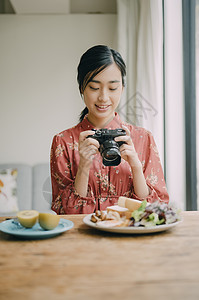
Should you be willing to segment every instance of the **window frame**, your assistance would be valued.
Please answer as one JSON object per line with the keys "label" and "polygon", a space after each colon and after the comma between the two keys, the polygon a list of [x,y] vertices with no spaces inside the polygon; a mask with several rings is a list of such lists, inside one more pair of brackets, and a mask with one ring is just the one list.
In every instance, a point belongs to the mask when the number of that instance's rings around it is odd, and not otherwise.
{"label": "window frame", "polygon": [[183,54],[184,76],[184,94],[185,116],[185,138],[186,160],[186,210],[197,210],[197,168],[196,145],[196,69],[195,46],[195,20],[196,0],[182,0],[183,40]]}

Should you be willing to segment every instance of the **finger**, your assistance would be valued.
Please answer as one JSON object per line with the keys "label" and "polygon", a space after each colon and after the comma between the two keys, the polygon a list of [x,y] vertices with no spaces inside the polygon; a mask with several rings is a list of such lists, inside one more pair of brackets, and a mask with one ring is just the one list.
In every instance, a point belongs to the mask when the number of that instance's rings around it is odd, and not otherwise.
{"label": "finger", "polygon": [[115,138],[115,141],[118,142],[123,142],[128,145],[131,146],[133,145],[133,143],[130,136],[122,136]]}
{"label": "finger", "polygon": [[119,142],[117,141],[123,141],[129,144],[131,144],[132,141],[130,136],[118,136],[120,137],[116,137],[115,140],[115,141]]}
{"label": "finger", "polygon": [[122,124],[122,128],[125,130],[127,135],[130,136],[130,132],[127,126],[126,126]]}
{"label": "finger", "polygon": [[79,145],[79,150],[81,147],[85,147],[89,145],[93,145],[98,149],[100,146],[99,142],[97,142],[99,141],[93,138],[87,136],[91,134],[87,134],[90,133],[92,133],[93,136],[94,132],[92,131],[86,131],[86,133],[84,132],[80,133],[78,147]]}
{"label": "finger", "polygon": [[90,138],[86,138],[85,140],[79,143],[80,145],[80,147],[85,147],[94,146],[98,151],[99,146],[100,146],[98,141],[96,139]]}
{"label": "finger", "polygon": [[120,152],[127,150],[128,150],[134,153],[135,151],[136,153],[135,148],[133,143],[129,145],[129,144],[126,143],[126,144],[121,145],[120,148]]}
{"label": "finger", "polygon": [[123,141],[128,144],[131,145],[133,144],[131,137],[131,134],[128,128],[124,125],[122,125],[122,128],[125,130],[126,134],[125,136],[120,136],[115,138],[115,141]]}
{"label": "finger", "polygon": [[94,155],[98,153],[98,149],[94,146],[91,145],[91,146],[84,148],[83,147],[80,151],[80,155],[86,158],[90,156],[90,155]]}
{"label": "finger", "polygon": [[87,137],[87,136],[95,134],[95,132],[91,130],[85,130],[87,131],[82,131],[79,136],[79,140],[80,142],[84,141]]}

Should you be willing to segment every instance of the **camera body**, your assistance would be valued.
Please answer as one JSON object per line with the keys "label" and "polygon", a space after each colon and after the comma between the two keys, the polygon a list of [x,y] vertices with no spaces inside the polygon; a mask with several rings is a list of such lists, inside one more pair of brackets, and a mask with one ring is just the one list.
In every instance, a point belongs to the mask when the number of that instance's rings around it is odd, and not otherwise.
{"label": "camera body", "polygon": [[96,132],[94,133],[96,134],[87,136],[88,137],[96,139],[99,142],[100,146],[99,150],[103,160],[103,164],[106,166],[116,166],[120,164],[121,160],[121,156],[119,148],[121,145],[125,143],[126,142],[119,141],[121,142],[116,142],[113,138],[120,136],[125,136],[126,134],[125,130],[121,128],[116,129],[112,130],[104,128],[105,129],[101,129],[95,130],[97,129],[91,129]]}

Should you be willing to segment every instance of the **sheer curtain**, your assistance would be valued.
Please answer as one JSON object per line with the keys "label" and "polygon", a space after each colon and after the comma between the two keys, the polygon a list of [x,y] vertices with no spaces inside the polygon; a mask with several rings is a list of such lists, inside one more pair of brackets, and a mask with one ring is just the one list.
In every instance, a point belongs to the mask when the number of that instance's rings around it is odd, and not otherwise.
{"label": "sheer curtain", "polygon": [[126,89],[118,111],[123,119],[138,126],[141,126],[152,132],[156,142],[159,151],[162,164],[164,163],[164,128],[163,105],[163,31],[162,8],[162,1],[158,0],[117,0],[118,10],[118,50],[122,55],[127,65],[127,76]]}
{"label": "sheer curtain", "polygon": [[[118,10],[118,50],[122,55],[126,62],[127,66],[127,79],[125,93],[123,97],[118,111],[123,119],[133,124],[144,127],[152,132],[158,148],[163,167],[166,166],[166,180],[171,202],[174,202],[177,207],[184,209],[186,193],[185,186],[185,148],[184,115],[183,77],[182,20],[182,6],[181,1],[177,0],[168,1],[154,0],[117,0]],[[164,11],[165,38],[163,46],[163,9]],[[165,98],[163,95],[163,81],[165,89]],[[163,60],[165,65],[165,74],[163,71]],[[163,49],[165,49],[165,54],[163,58]],[[164,2],[164,10],[162,6]]]}

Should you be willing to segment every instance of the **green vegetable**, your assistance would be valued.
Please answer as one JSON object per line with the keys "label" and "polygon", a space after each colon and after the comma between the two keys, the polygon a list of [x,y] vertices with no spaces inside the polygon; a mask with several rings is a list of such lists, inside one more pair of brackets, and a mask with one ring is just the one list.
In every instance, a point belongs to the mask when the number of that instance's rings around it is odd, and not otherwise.
{"label": "green vegetable", "polygon": [[159,217],[157,213],[151,213],[148,218],[148,220],[152,222],[153,224],[153,226],[162,224],[162,222],[163,224],[165,220],[163,219],[165,218],[159,219]]}
{"label": "green vegetable", "polygon": [[147,219],[142,219],[140,223],[142,225],[146,227],[150,227],[158,225],[160,225],[165,222],[165,219],[164,218],[160,219],[159,218],[158,214],[156,213],[151,213],[148,217]]}
{"label": "green vegetable", "polygon": [[143,211],[135,210],[136,211],[132,212],[132,217],[134,218],[135,222],[138,222],[141,218],[143,214]]}
{"label": "green vegetable", "polygon": [[147,205],[147,200],[144,200],[141,205],[138,209],[138,211],[142,211],[142,213],[145,209]]}
{"label": "green vegetable", "polygon": [[162,203],[158,201],[148,204],[146,200],[144,200],[139,208],[133,212],[132,213],[132,219],[134,219],[134,226],[141,226],[150,227],[163,224],[170,224],[180,220],[180,214],[179,216],[180,211],[176,209],[171,207],[165,203]]}
{"label": "green vegetable", "polygon": [[132,213],[132,217],[134,218],[135,222],[138,222],[141,218],[144,212],[147,205],[147,201],[145,200],[144,200],[139,208],[133,212]]}
{"label": "green vegetable", "polygon": [[[147,218],[144,218],[145,210],[145,209],[147,205],[147,201],[145,200],[144,200],[139,208],[133,212],[132,213],[132,217],[134,218],[135,222],[139,222],[140,220],[140,224],[144,226],[149,227],[163,224],[165,221],[165,219],[164,218],[160,219],[159,218],[158,214],[154,212],[150,214]],[[142,218],[143,216],[143,220]]]}

